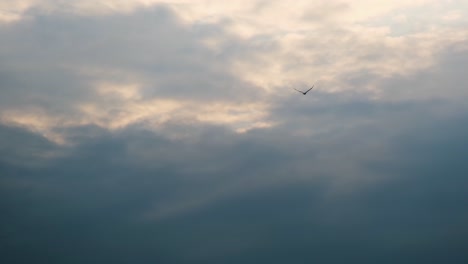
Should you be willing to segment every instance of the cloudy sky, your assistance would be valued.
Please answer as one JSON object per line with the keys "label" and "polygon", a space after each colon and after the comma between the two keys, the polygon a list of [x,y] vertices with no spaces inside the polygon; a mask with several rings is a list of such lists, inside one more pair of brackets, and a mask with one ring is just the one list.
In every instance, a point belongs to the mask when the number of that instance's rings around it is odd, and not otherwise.
{"label": "cloudy sky", "polygon": [[[367,1],[205,0],[75,0],[0,0],[0,263],[422,263],[468,263],[468,3],[464,0]],[[304,90],[315,83],[315,88],[304,97],[292,88]]]}

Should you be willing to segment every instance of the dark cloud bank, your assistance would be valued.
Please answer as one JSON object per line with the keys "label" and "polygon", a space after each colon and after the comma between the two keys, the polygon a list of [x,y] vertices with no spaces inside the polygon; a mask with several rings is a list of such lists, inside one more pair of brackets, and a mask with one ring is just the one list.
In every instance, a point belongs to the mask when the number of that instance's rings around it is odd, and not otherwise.
{"label": "dark cloud bank", "polygon": [[[274,103],[271,119],[280,123],[275,127],[236,134],[224,128],[199,124],[186,125],[167,123],[159,133],[146,129],[144,124],[136,124],[115,132],[94,126],[67,127],[58,132],[64,134],[72,146],[59,146],[24,128],[0,124],[0,263],[346,263],[468,263],[468,162],[468,111],[453,100],[404,100],[393,103],[369,100],[353,95],[317,93],[312,97],[291,97]],[[465,73],[458,70],[467,53],[461,53],[442,62],[442,77],[436,77],[439,84],[455,95],[459,83],[466,83]],[[396,82],[402,88],[422,90],[429,74],[421,74],[406,80],[384,80],[382,86],[389,87]],[[9,101],[1,101],[4,107],[23,96],[15,94],[17,83],[12,79],[1,79],[9,88],[1,94],[12,93]],[[166,136],[177,134],[181,131],[189,131],[188,137],[176,139]]]}
{"label": "dark cloud bank", "polygon": [[[369,112],[380,113],[366,124],[349,127],[345,131],[312,137],[290,135],[288,124],[269,130],[258,130],[240,135],[215,127],[190,127],[197,137],[176,141],[143,129],[131,128],[112,133],[96,127],[69,128],[68,137],[77,144],[73,147],[60,147],[35,134],[16,127],[1,126],[1,240],[2,263],[135,263],[307,263],[311,262],[340,263],[351,260],[363,263],[433,263],[440,262],[463,263],[467,261],[468,229],[467,192],[468,120],[466,112],[439,119],[421,116],[403,124],[393,121],[403,108],[423,112],[428,110],[428,105],[390,107],[368,103]],[[350,110],[360,111],[361,103],[334,114],[342,120],[349,118],[360,121]]]}

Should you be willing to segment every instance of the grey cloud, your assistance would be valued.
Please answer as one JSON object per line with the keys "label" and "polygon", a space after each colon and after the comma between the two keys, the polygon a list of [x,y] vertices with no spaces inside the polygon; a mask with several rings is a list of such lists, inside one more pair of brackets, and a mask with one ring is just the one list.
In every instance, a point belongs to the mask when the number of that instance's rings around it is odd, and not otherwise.
{"label": "grey cloud", "polygon": [[[69,145],[58,145],[28,128],[0,124],[0,263],[7,263],[260,263],[341,263],[350,261],[364,263],[418,263],[437,262],[464,263],[468,262],[468,215],[465,209],[468,202],[466,172],[468,109],[460,103],[466,97],[459,83],[465,83],[466,51],[457,48],[439,53],[435,66],[415,74],[386,77],[360,70],[339,74],[340,81],[352,88],[349,92],[329,93],[318,87],[305,97],[288,88],[292,95],[268,98],[271,108],[267,119],[278,124],[270,128],[255,129],[239,134],[224,127],[173,119],[163,123],[157,131],[149,130],[145,120],[113,131],[94,125],[56,126],[51,131],[64,136]],[[150,11],[139,11],[134,14],[97,17],[66,16],[62,13],[44,17],[33,12],[34,22],[24,21],[1,28],[0,66],[1,110],[36,106],[53,112],[69,111],[68,118],[80,117],[74,112],[73,103],[92,101],[103,107],[110,103],[108,98],[97,98],[91,83],[100,78],[125,82],[136,78],[144,83],[144,97],[189,98],[198,96],[197,100],[256,100],[258,94],[245,93],[255,88],[232,75],[224,63],[260,51],[260,57],[277,48],[265,35],[243,43],[216,25],[201,24],[193,26],[182,25],[175,15],[165,8],[159,7]],[[220,35],[225,40],[220,51],[209,50],[198,41]],[[385,96],[376,101],[360,88],[369,83],[380,85]],[[437,87],[443,87],[448,96],[423,97],[401,96],[404,91],[411,93],[436,93]],[[75,70],[82,65],[111,71],[91,74]],[[194,79],[200,89],[198,95],[190,85]]]}
{"label": "grey cloud", "polygon": [[457,101],[464,100],[468,94],[463,84],[468,82],[468,79],[463,70],[468,60],[468,48],[465,42],[456,43],[443,50],[437,55],[438,63],[428,69],[409,76],[405,76],[401,78],[395,78],[388,80],[384,80],[383,87],[385,97],[389,98],[391,97],[399,99],[404,98],[411,98],[423,100],[437,99]]}
{"label": "grey cloud", "polygon": [[47,160],[47,157],[56,154],[58,150],[57,146],[42,136],[38,135],[23,128],[0,125],[0,163],[15,164],[18,166],[31,166],[38,165]]}
{"label": "grey cloud", "polygon": [[[6,213],[2,220],[2,257],[5,261],[30,262],[29,257],[53,263],[66,262],[74,263],[112,261],[125,264],[136,260],[145,261],[194,263],[267,262],[276,263],[314,261],[338,263],[351,259],[367,263],[397,261],[404,263],[415,263],[446,259],[454,263],[463,263],[467,258],[465,251],[468,216],[463,208],[467,201],[465,171],[467,120],[465,111],[452,118],[435,118],[419,114],[432,111],[432,104],[387,106],[370,102],[344,104],[334,121],[363,118],[364,112],[373,112],[372,122],[338,133],[320,137],[291,136],[295,120],[275,129],[256,130],[240,135],[215,127],[186,127],[194,131],[199,130],[198,136],[188,139],[174,140],[135,127],[112,133],[93,127],[73,128],[75,147],[61,150],[64,154],[39,169],[27,169],[16,163],[2,163],[2,211]],[[36,145],[33,133],[16,133],[24,144],[16,143],[18,150]],[[399,120],[390,116],[401,115],[402,110],[415,118]],[[13,128],[1,127],[4,134]],[[376,147],[368,142],[380,142]],[[47,150],[48,143],[39,148]],[[340,107],[341,103],[334,103],[333,107]]]}
{"label": "grey cloud", "polygon": [[240,43],[236,38],[225,33],[223,29],[215,25],[199,24],[194,26],[184,25],[171,10],[162,5],[148,10],[139,10],[131,14],[110,15],[98,17],[71,16],[58,12],[51,15],[44,15],[31,11],[31,18],[0,28],[0,35],[3,43],[0,51],[1,63],[0,70],[3,77],[1,81],[4,88],[2,99],[2,107],[9,107],[15,104],[23,106],[31,104],[36,106],[55,105],[62,110],[73,112],[77,102],[97,102],[108,104],[110,100],[96,94],[93,86],[96,81],[105,81],[119,83],[129,83],[136,82],[142,85],[141,92],[145,100],[153,98],[165,98],[210,101],[217,100],[250,100],[256,93],[254,87],[240,80],[232,75],[228,58],[209,49],[202,43],[204,38],[219,37],[225,39],[226,43]]}
{"label": "grey cloud", "polygon": [[304,13],[303,18],[305,21],[319,23],[335,22],[335,23],[339,21],[338,16],[350,10],[350,6],[348,3],[337,1],[325,1],[310,8]]}

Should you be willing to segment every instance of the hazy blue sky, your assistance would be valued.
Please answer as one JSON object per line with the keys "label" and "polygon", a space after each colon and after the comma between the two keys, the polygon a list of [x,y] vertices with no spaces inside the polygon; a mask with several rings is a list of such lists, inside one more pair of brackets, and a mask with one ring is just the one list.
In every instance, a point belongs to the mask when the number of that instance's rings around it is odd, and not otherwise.
{"label": "hazy blue sky", "polygon": [[[241,0],[235,1],[84,0],[80,1],[41,0],[0,1],[0,263],[413,263],[468,263],[468,2],[460,0],[326,1]],[[315,82],[315,88],[305,97],[292,89],[305,90]]]}

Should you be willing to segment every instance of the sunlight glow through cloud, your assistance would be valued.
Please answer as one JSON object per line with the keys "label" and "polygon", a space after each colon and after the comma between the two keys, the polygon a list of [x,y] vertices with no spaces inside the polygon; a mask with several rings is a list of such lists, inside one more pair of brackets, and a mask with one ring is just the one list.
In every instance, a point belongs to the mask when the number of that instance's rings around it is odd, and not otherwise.
{"label": "sunlight glow through cloud", "polygon": [[[3,2],[0,6],[0,20],[13,27],[24,17],[31,17],[37,12],[46,16],[58,13],[64,15],[102,17],[103,21],[110,15],[125,16],[146,9],[164,6],[177,17],[178,26],[194,36],[205,52],[214,58],[222,58],[223,71],[252,86],[242,93],[246,97],[249,89],[263,95],[240,101],[222,98],[203,101],[166,95],[148,97],[147,87],[156,90],[173,85],[181,86],[177,76],[184,74],[176,68],[159,79],[152,77],[151,69],[141,73],[137,67],[110,64],[103,71],[101,66],[85,61],[77,63],[72,60],[62,63],[67,70],[87,78],[95,95],[89,99],[72,102],[69,111],[75,111],[77,117],[71,118],[61,113],[52,113],[43,109],[33,110],[7,108],[2,111],[2,120],[31,127],[57,142],[64,141],[52,133],[53,127],[92,124],[112,129],[118,129],[137,123],[145,122],[156,130],[160,125],[173,120],[192,120],[196,122],[225,126],[238,132],[244,132],[254,128],[268,128],[279,122],[271,119],[269,110],[279,98],[288,98],[293,87],[308,87],[316,81],[320,92],[333,93],[356,91],[372,99],[386,100],[386,93],[380,85],[380,80],[408,76],[436,65],[439,54],[450,45],[466,42],[468,38],[468,29],[445,26],[415,29],[405,34],[394,34],[399,28],[410,27],[418,22],[411,17],[411,10],[430,10],[441,7],[439,1],[422,0],[409,2],[403,1],[298,1],[292,3],[285,1],[233,1],[228,3],[210,0],[184,1],[131,0],[81,1],[28,1],[24,0],[9,4]],[[460,21],[465,12],[453,9],[462,3],[448,0],[446,10],[432,19],[443,21]],[[154,47],[161,45],[157,36],[152,36],[151,31],[141,33],[142,39]],[[350,82],[359,75],[379,76],[378,78],[359,85]],[[106,40],[105,36],[93,45],[93,41],[87,49],[99,48],[102,44],[112,46],[114,42]],[[191,76],[185,81],[188,86],[199,78],[212,79],[211,74]],[[131,58],[137,63],[151,64],[151,59]],[[178,52],[171,55],[176,63],[183,63],[184,57],[178,60]],[[223,87],[200,87],[195,88],[222,91]],[[59,43],[58,47],[71,54],[70,48]],[[109,55],[103,55],[104,60],[114,61]],[[411,98],[419,95],[404,93]],[[143,20],[132,23],[151,23]],[[121,62],[126,62],[128,57],[122,57]],[[154,57],[154,64],[158,64],[158,59]],[[36,23],[32,20],[25,23]],[[149,51],[150,47],[142,46]],[[181,89],[175,86],[174,91]]]}

